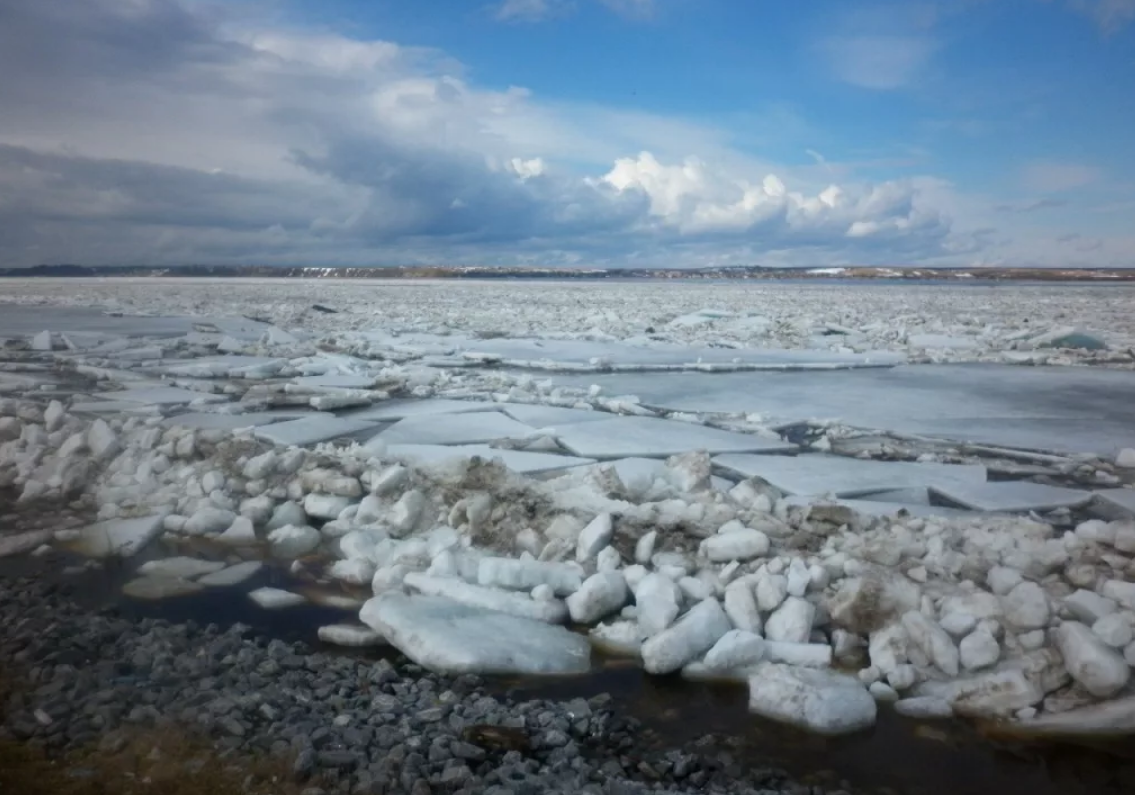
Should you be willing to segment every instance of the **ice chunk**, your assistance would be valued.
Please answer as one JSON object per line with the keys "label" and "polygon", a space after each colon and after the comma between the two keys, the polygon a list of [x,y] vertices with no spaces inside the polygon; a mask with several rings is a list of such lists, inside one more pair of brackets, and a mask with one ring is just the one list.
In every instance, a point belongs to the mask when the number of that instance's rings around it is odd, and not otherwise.
{"label": "ice chunk", "polygon": [[263,568],[263,563],[259,561],[246,561],[228,567],[211,574],[204,575],[197,580],[198,584],[211,587],[224,587],[238,584],[254,576]]}
{"label": "ice chunk", "polygon": [[258,427],[253,433],[256,437],[281,446],[294,446],[301,447],[336,438],[353,436],[374,428],[378,423],[368,420],[337,417],[323,414]]}
{"label": "ice chunk", "polygon": [[317,636],[321,641],[335,645],[349,647],[369,647],[383,645],[386,641],[380,633],[370,627],[350,624],[323,625],[317,629]]}
{"label": "ice chunk", "polygon": [[733,629],[722,636],[706,654],[703,662],[707,668],[718,670],[730,670],[744,668],[755,664],[764,659],[766,642],[756,633]]}
{"label": "ice chunk", "polygon": [[0,559],[24,554],[33,550],[50,541],[54,536],[54,532],[50,530],[33,530],[9,536],[0,536]]}
{"label": "ice chunk", "polygon": [[136,599],[149,600],[157,600],[193,594],[202,590],[203,586],[196,582],[172,576],[147,576],[139,577],[125,584],[122,589],[124,594]]}
{"label": "ice chunk", "polygon": [[643,633],[649,637],[661,633],[672,623],[679,613],[680,594],[675,583],[664,575],[652,572],[644,576],[635,588],[634,593],[637,609],[636,616],[638,624]]}
{"label": "ice chunk", "polygon": [[731,532],[718,534],[707,539],[701,543],[700,553],[712,562],[744,561],[767,554],[770,547],[770,541],[767,535],[759,530],[747,528]]}
{"label": "ice chunk", "polygon": [[579,534],[576,549],[576,559],[581,562],[594,558],[598,552],[609,544],[613,536],[613,517],[607,513],[596,516]]}
{"label": "ice chunk", "polygon": [[467,459],[475,456],[488,461],[499,459],[505,467],[515,472],[525,474],[538,474],[595,463],[594,459],[552,454],[494,448],[487,445],[464,445],[458,446],[397,444],[389,446],[385,457],[419,465],[425,465],[459,459]]}
{"label": "ice chunk", "polygon": [[469,584],[458,580],[435,577],[417,572],[408,572],[404,578],[404,584],[428,596],[440,596],[473,607],[505,613],[512,615],[549,623],[560,623],[566,620],[568,615],[567,609],[562,601],[535,601],[527,595]]}
{"label": "ice chunk", "polygon": [[529,591],[538,586],[546,584],[551,587],[556,596],[566,596],[578,590],[582,583],[581,571],[576,566],[563,563],[487,556],[480,559],[477,572],[477,581],[481,586],[505,588],[515,590]]}
{"label": "ice chunk", "polygon": [[943,629],[920,612],[911,610],[903,615],[902,622],[911,639],[941,671],[950,676],[956,676],[959,669],[959,650],[950,637]]}
{"label": "ice chunk", "polygon": [[499,408],[514,419],[533,428],[544,428],[576,424],[586,422],[600,421],[612,417],[609,413],[601,411],[574,409],[542,405],[510,403],[500,404]]}
{"label": "ice chunk", "polygon": [[97,523],[80,529],[73,547],[76,552],[92,557],[130,557],[137,553],[163,532],[164,513],[131,519],[115,519]]}
{"label": "ice chunk", "polygon": [[729,620],[717,599],[706,599],[693,607],[672,626],[645,642],[641,650],[645,671],[657,674],[669,673],[677,670],[706,652],[731,629]]}
{"label": "ice chunk", "polygon": [[216,540],[220,543],[237,546],[250,545],[257,543],[257,538],[252,520],[244,516],[238,516],[231,524]]}
{"label": "ice chunk", "polygon": [[188,535],[199,536],[209,534],[221,533],[229,528],[238,517],[233,511],[209,506],[203,506],[193,513],[184,524],[182,532]]}
{"label": "ice chunk", "polygon": [[857,679],[843,674],[773,663],[762,663],[749,679],[749,708],[756,714],[824,735],[838,735],[866,729],[874,724],[877,712],[875,700]]}
{"label": "ice chunk", "polygon": [[360,613],[360,618],[416,663],[437,673],[522,674],[541,675],[582,673],[590,668],[590,646],[586,638],[543,622],[470,605],[439,596],[407,596],[400,593],[390,592],[367,601]]}
{"label": "ice chunk", "polygon": [[319,531],[309,526],[287,525],[269,532],[267,538],[273,556],[283,559],[293,559],[301,557],[311,552],[318,547],[322,540]]}
{"label": "ice chunk", "polygon": [[794,643],[806,643],[810,636],[815,614],[815,606],[806,600],[798,597],[788,597],[768,618],[765,624],[765,637],[770,640]]}
{"label": "ice chunk", "polygon": [[1087,626],[1078,622],[1070,621],[1062,624],[1053,630],[1052,637],[1063,658],[1067,671],[1078,683],[1095,696],[1105,698],[1114,695],[1125,686],[1131,675],[1131,671],[1123,657],[1103,643]]}
{"label": "ice chunk", "polygon": [[628,589],[623,575],[616,571],[597,572],[587,579],[578,590],[565,600],[572,620],[577,623],[591,623],[607,615],[620,609],[627,603]]}
{"label": "ice chunk", "polygon": [[732,582],[725,588],[723,602],[725,611],[731,622],[736,629],[760,634],[762,627],[761,618],[751,582],[746,578]]}
{"label": "ice chunk", "polygon": [[331,494],[311,493],[306,496],[303,503],[303,510],[308,516],[320,519],[331,520],[336,519],[343,510],[353,503],[352,498]]}
{"label": "ice chunk", "polygon": [[248,595],[256,604],[265,609],[280,609],[306,603],[307,599],[304,595],[270,587],[264,587],[251,591]]}
{"label": "ice chunk", "polygon": [[647,638],[635,621],[623,620],[618,620],[607,624],[600,624],[592,628],[589,633],[589,637],[594,645],[603,650],[613,654],[639,656],[642,644]]}
{"label": "ice chunk", "polygon": [[1041,629],[1048,625],[1050,610],[1046,594],[1038,584],[1026,581],[1019,584],[1001,599],[1006,620],[1013,626],[1021,630]]}
{"label": "ice chunk", "polygon": [[144,562],[138,569],[139,574],[156,577],[177,578],[191,580],[201,576],[219,571],[226,567],[223,562],[203,560],[182,556]]}
{"label": "ice chunk", "polygon": [[352,419],[369,420],[376,422],[398,420],[410,417],[431,416],[472,412],[496,411],[500,408],[497,404],[487,401],[473,401],[438,399],[427,399],[423,400],[387,400],[369,408],[354,412],[349,415]]}

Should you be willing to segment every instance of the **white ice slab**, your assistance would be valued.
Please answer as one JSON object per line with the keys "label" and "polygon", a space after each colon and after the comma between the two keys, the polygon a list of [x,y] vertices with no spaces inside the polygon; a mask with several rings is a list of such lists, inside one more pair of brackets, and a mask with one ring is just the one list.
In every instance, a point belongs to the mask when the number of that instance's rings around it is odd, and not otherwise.
{"label": "white ice slab", "polygon": [[254,433],[256,437],[279,445],[302,446],[309,445],[335,438],[357,434],[375,427],[375,421],[365,419],[345,418],[321,414],[259,427]]}
{"label": "white ice slab", "polygon": [[158,577],[171,577],[191,580],[204,575],[215,573],[225,568],[224,562],[202,560],[183,556],[149,561],[139,566],[138,571],[142,575]]}
{"label": "white ice slab", "polygon": [[269,587],[264,587],[251,591],[248,595],[256,604],[265,609],[280,609],[299,605],[307,602],[307,598],[303,595],[280,589]]}
{"label": "white ice slab", "polygon": [[163,522],[166,514],[156,514],[144,517],[129,519],[116,519],[95,523],[79,530],[73,547],[77,552],[93,557],[107,557],[112,556],[129,557],[135,554],[163,532]]}
{"label": "white ice slab", "polygon": [[238,584],[250,578],[259,572],[263,567],[263,563],[259,561],[246,561],[228,567],[214,573],[199,577],[197,582],[202,585],[213,587],[224,587]]}
{"label": "white ice slab", "polygon": [[382,635],[370,627],[350,624],[336,624],[319,627],[317,633],[319,639],[324,642],[340,646],[362,648],[382,645],[386,642]]}
{"label": "white ice slab", "polygon": [[792,457],[776,457],[749,455],[723,455],[713,458],[713,464],[743,478],[760,477],[788,495],[832,494],[838,497],[853,497],[889,490],[936,485],[983,484],[986,480],[986,469],[979,465],[867,461],[848,457],[809,454]]}
{"label": "white ice slab", "polygon": [[98,393],[98,397],[108,400],[129,402],[145,404],[182,404],[198,400],[202,400],[206,402],[221,402],[229,400],[226,396],[202,392],[175,387],[155,386],[157,387],[143,387],[112,392]]}
{"label": "white ice slab", "polygon": [[443,597],[408,596],[394,591],[367,601],[361,610],[360,618],[416,663],[437,673],[524,674],[545,675],[584,673],[590,668],[590,646],[586,638],[558,626],[470,606]]}
{"label": "white ice slab", "polygon": [[790,443],[675,421],[643,417],[619,417],[561,428],[559,435],[560,443],[570,451],[578,455],[599,459],[610,459],[632,457],[660,458],[695,450],[704,450],[712,454],[735,452],[764,453],[794,453],[798,448]]}
{"label": "white ice slab", "polygon": [[1135,489],[1108,489],[1094,492],[1094,505],[1105,515],[1116,518],[1135,518]]}
{"label": "white ice slab", "polygon": [[277,411],[251,412],[240,414],[193,412],[177,415],[163,419],[161,424],[165,426],[177,426],[196,429],[215,429],[226,430],[261,426],[279,422],[310,417],[329,417],[334,416],[326,412],[281,410]]}
{"label": "white ice slab", "polygon": [[0,558],[25,554],[52,540],[54,534],[52,530],[33,530],[6,536],[0,536]]}
{"label": "white ice slab", "polygon": [[553,427],[605,420],[613,417],[609,412],[526,404],[511,404],[507,403],[499,405],[500,409],[513,418],[535,428]]}
{"label": "white ice slab", "polygon": [[133,598],[147,600],[157,600],[193,594],[203,590],[203,586],[196,582],[175,577],[165,576],[141,576],[123,585],[123,593]]}
{"label": "white ice slab", "polygon": [[498,449],[485,445],[473,445],[457,446],[394,444],[387,447],[386,456],[394,460],[421,465],[426,465],[457,458],[477,456],[487,460],[500,459],[507,468],[520,474],[537,474],[595,463],[594,459],[543,453]]}
{"label": "white ice slab", "polygon": [[973,510],[988,511],[1016,512],[1033,510],[1044,511],[1065,507],[1074,508],[1087,504],[1093,496],[1090,492],[1050,486],[1023,481],[1006,481],[981,484],[935,485],[931,487],[932,493],[950,502]]}
{"label": "white ice slab", "polygon": [[72,404],[70,408],[72,413],[100,414],[111,414],[135,412],[141,409],[152,409],[153,407],[145,404],[129,401],[80,401]]}
{"label": "white ice slab", "polygon": [[439,444],[444,445],[477,444],[504,439],[524,439],[534,434],[534,429],[499,412],[476,412],[463,414],[404,418],[375,436],[388,444]]}
{"label": "white ice slab", "polygon": [[440,399],[424,399],[422,400],[393,400],[382,402],[371,407],[344,415],[353,419],[371,420],[376,422],[398,420],[410,417],[488,411],[495,411],[499,408],[497,404],[486,401],[471,401]]}

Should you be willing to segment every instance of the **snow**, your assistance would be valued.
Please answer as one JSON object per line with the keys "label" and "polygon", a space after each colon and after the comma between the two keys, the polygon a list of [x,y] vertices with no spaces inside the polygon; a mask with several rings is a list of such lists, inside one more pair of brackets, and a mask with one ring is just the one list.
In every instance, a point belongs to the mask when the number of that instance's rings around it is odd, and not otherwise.
{"label": "snow", "polygon": [[546,675],[583,673],[590,668],[590,646],[586,638],[549,624],[455,601],[441,596],[406,595],[392,592],[370,599],[360,611],[360,619],[417,664],[437,673],[517,674]]}

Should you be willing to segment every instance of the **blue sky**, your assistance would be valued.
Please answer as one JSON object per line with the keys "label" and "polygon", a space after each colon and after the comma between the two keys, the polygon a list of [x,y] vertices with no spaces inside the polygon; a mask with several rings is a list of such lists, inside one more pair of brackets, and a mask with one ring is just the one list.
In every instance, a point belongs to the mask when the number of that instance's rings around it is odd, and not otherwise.
{"label": "blue sky", "polygon": [[245,0],[223,4],[198,0],[0,0],[0,71],[17,77],[0,83],[0,262],[11,265],[45,262],[235,262],[357,264],[428,262],[619,266],[742,264],[821,266],[856,264],[1135,266],[1135,0],[967,0],[895,3],[747,0],[430,0]]}

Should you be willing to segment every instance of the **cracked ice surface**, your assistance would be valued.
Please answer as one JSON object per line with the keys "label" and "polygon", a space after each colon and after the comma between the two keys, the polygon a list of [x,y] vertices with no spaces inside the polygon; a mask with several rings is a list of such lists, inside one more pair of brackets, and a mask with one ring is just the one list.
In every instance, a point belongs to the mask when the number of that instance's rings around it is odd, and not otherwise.
{"label": "cracked ice surface", "polygon": [[[21,533],[0,545],[5,554],[49,554],[54,546],[126,558],[163,538],[220,550],[225,563],[182,555],[128,568],[127,596],[152,600],[214,587],[242,588],[264,608],[309,601],[356,613],[379,634],[352,627],[347,641],[385,639],[421,663],[442,670],[562,673],[586,670],[589,642],[621,650],[650,670],[747,683],[752,710],[815,731],[836,733],[871,724],[875,699],[897,699],[900,713],[994,717],[1034,730],[1129,730],[1135,651],[1135,532],[1129,511],[1135,475],[1122,448],[1132,447],[1129,296],[1123,288],[1015,289],[737,285],[732,286],[420,283],[415,291],[373,284],[120,281],[113,284],[13,281],[0,332],[15,335],[0,368],[0,485],[14,496],[13,517],[25,507],[66,505],[94,516],[81,530]],[[250,588],[260,566],[280,565],[353,591]],[[1058,305],[1060,325],[1090,327],[1111,349],[1089,352],[1041,347],[1061,331],[1045,325]],[[807,368],[901,360],[968,362],[815,372]],[[695,372],[567,375],[551,371],[672,368]],[[697,369],[751,369],[764,361],[796,372],[697,373]],[[397,444],[397,428],[414,432],[438,444]],[[1018,367],[1004,363],[1094,364],[1099,367]],[[519,362],[538,363],[538,373],[500,369]],[[340,310],[335,315],[310,311],[313,299]],[[554,625],[571,617],[587,635]]]}

